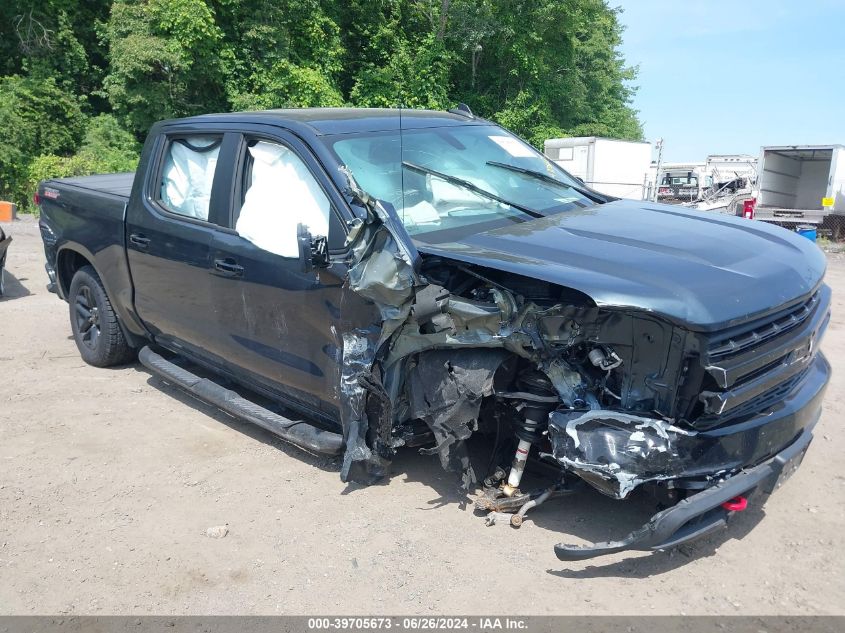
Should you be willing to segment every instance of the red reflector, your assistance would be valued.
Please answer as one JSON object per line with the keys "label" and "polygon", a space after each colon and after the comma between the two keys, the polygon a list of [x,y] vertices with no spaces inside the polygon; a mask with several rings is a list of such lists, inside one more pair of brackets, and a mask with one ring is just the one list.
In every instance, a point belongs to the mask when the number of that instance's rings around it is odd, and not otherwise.
{"label": "red reflector", "polygon": [[739,496],[732,499],[721,504],[724,509],[728,511],[738,512],[742,511],[746,509],[748,504],[746,497]]}
{"label": "red reflector", "polygon": [[751,199],[743,201],[743,217],[746,219],[753,219],[756,203],[756,198],[751,198]]}
{"label": "red reflector", "polygon": [[41,197],[37,192],[33,194],[33,201],[36,206],[39,206],[41,203]]}

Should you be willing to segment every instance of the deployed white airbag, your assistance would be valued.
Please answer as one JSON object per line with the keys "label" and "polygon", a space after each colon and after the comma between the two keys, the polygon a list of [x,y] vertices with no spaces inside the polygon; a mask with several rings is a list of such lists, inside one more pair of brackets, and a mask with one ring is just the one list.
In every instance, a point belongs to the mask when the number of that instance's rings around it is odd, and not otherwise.
{"label": "deployed white airbag", "polygon": [[251,181],[235,227],[239,235],[266,251],[285,257],[298,257],[297,228],[300,223],[307,227],[312,236],[328,236],[330,202],[305,164],[289,149],[277,144],[262,141],[249,148],[253,161]]}
{"label": "deployed white airbag", "polygon": [[409,225],[430,224],[440,222],[441,218],[436,208],[427,201],[423,200],[415,205],[406,207],[402,211],[402,219],[404,224]]}
{"label": "deployed white airbag", "polygon": [[[464,187],[449,182],[432,175],[427,177],[429,189],[432,195],[432,203],[441,213],[456,209],[464,209],[468,207],[475,207],[482,211],[497,203]],[[497,195],[498,193],[492,184],[480,178],[469,175],[460,175],[462,179],[472,183],[481,189]]]}
{"label": "deployed white airbag", "polygon": [[219,138],[209,137],[193,137],[186,141],[176,140],[171,143],[163,170],[161,200],[171,211],[184,215],[208,221],[210,197],[219,151]]}

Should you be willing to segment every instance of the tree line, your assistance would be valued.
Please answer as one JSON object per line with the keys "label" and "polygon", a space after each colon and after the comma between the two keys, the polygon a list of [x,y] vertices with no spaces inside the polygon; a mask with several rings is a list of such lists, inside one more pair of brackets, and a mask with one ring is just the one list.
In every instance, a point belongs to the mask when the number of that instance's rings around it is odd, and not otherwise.
{"label": "tree line", "polygon": [[579,135],[640,139],[643,131],[631,103],[635,70],[627,66],[619,50],[622,31],[617,12],[603,0],[85,0],[5,0],[0,7],[0,196],[25,208],[39,179],[134,169],[143,137],[156,120],[210,112],[288,107],[334,106],[448,108],[465,101],[476,114],[495,120],[541,148],[544,138]]}

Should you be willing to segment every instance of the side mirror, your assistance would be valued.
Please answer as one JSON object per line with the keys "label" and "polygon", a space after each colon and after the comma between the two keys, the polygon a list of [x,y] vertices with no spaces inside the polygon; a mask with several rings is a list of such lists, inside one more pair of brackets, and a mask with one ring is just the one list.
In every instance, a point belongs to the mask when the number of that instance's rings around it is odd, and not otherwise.
{"label": "side mirror", "polygon": [[312,237],[310,233],[304,225],[299,224],[297,231],[297,238],[300,267],[303,272],[308,272],[317,268],[326,268],[330,263],[329,259],[327,239],[325,236]]}

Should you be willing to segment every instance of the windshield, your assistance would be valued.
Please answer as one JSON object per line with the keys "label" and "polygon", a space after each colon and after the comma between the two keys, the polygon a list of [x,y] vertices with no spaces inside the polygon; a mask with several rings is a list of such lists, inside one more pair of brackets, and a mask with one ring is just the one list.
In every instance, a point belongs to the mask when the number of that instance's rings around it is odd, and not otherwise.
{"label": "windshield", "polygon": [[454,239],[457,234],[487,229],[592,205],[596,202],[583,192],[584,186],[526,143],[496,125],[467,125],[407,130],[359,133],[323,137],[325,141],[352,173],[360,186],[369,194],[393,205],[410,235],[428,241]]}

